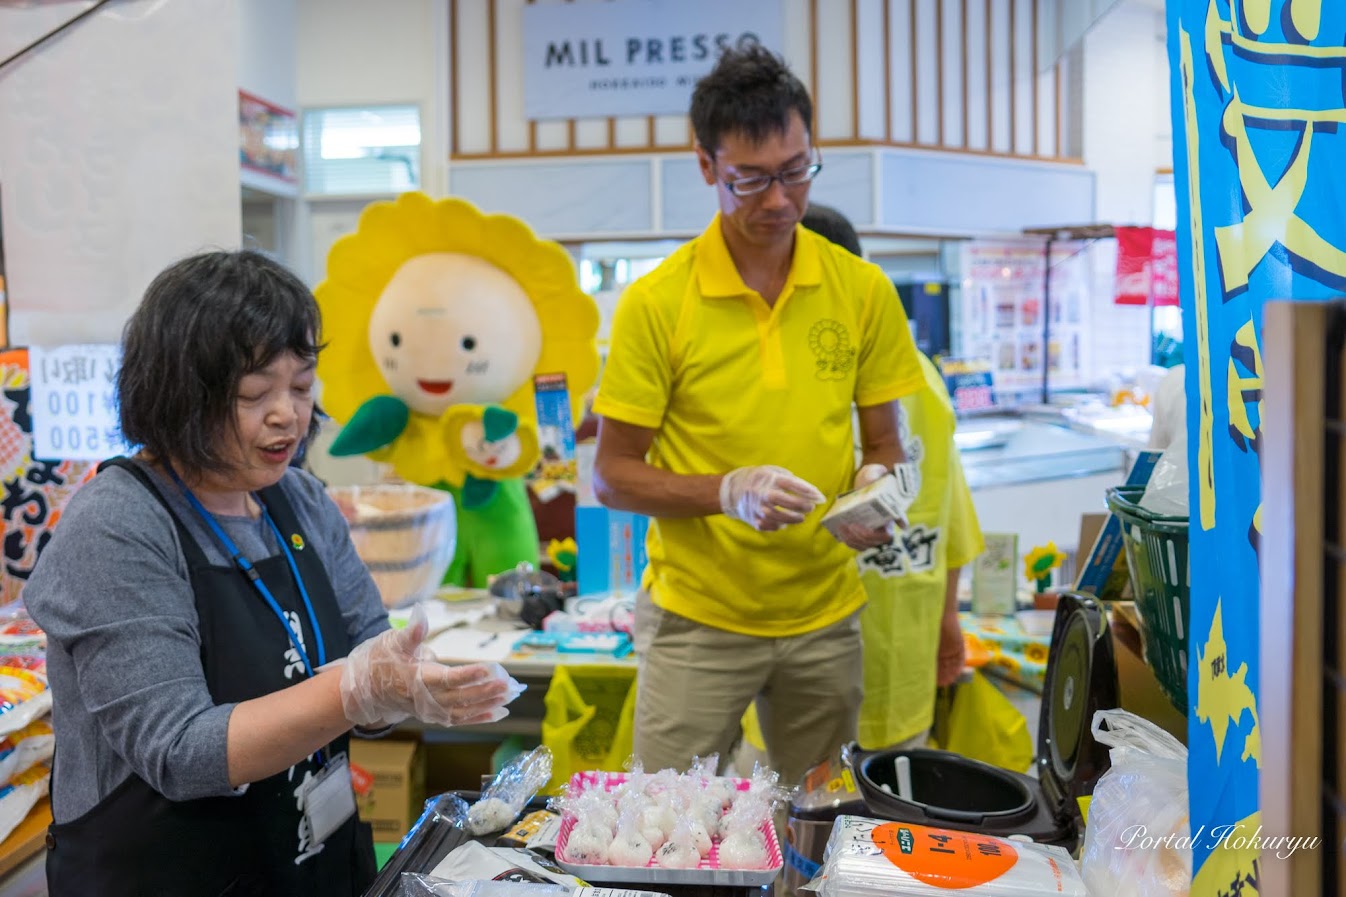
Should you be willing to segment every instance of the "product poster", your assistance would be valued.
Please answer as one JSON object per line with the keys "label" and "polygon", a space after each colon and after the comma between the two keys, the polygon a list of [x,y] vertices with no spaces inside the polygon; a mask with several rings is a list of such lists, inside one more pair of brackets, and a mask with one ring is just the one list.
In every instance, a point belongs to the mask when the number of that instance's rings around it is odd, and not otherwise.
{"label": "product poster", "polygon": [[18,598],[65,505],[76,489],[95,474],[96,461],[35,460],[32,455],[31,385],[27,349],[0,350],[0,487],[3,491],[3,568],[0,572],[0,603],[6,604]]}
{"label": "product poster", "polygon": [[[962,358],[987,360],[993,370],[996,390],[1002,398],[1017,394],[1036,400],[1040,396],[1044,363],[1049,365],[1051,389],[1078,386],[1085,374],[1079,336],[1084,321],[1089,279],[1089,258],[1078,242],[1055,242],[1051,247],[1050,302],[1044,302],[1044,286],[1047,279],[1047,256],[1043,240],[971,240],[961,252],[963,278],[960,343],[954,350]],[[1044,306],[1050,338],[1044,348]]]}
{"label": "product poster", "polygon": [[[1191,614],[1188,658],[1190,822],[1194,833],[1238,824],[1249,835],[1257,831],[1261,741],[1257,700],[1259,681],[1259,579],[1262,308],[1269,299],[1323,300],[1346,290],[1346,223],[1340,202],[1346,182],[1346,135],[1339,126],[1346,114],[1341,49],[1346,43],[1346,4],[1321,0],[1263,0],[1231,4],[1230,0],[1169,0],[1168,18],[1181,295],[1186,348],[1191,518],[1190,545]],[[1259,856],[1253,839],[1195,839],[1193,895],[1257,894]]]}

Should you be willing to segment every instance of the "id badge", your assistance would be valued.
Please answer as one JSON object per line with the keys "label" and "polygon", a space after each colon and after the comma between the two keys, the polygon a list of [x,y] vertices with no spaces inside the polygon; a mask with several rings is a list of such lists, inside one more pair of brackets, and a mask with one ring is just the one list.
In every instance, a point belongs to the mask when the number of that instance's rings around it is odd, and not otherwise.
{"label": "id badge", "polygon": [[313,845],[320,845],[357,812],[349,763],[346,753],[333,755],[324,766],[310,781],[302,796],[302,807]]}

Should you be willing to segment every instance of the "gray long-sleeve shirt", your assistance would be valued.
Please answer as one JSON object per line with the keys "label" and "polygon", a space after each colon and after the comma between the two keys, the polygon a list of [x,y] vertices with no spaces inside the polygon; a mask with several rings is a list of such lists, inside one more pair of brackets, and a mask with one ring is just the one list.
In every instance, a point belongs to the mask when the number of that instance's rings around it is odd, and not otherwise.
{"label": "gray long-sleeve shirt", "polygon": [[[199,621],[178,530],[161,504],[127,471],[111,467],[83,487],[70,501],[22,595],[30,613],[48,636],[48,673],[54,699],[53,722],[58,748],[53,787],[53,812],[57,822],[71,821],[89,811],[133,772],[169,799],[183,800],[232,794],[227,771],[227,726],[234,704],[216,705],[208,691],[200,656]],[[377,588],[350,541],[347,524],[316,478],[293,468],[280,481],[302,528],[331,578],[352,646],[389,627]],[[262,519],[216,516],[244,554],[256,561],[279,553],[273,533]],[[145,468],[212,564],[230,563],[175,485]]]}

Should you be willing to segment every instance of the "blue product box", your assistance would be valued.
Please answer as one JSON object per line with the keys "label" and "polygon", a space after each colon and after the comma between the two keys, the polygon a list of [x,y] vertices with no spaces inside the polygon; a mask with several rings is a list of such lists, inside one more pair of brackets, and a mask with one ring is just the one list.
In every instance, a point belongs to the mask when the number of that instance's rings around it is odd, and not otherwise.
{"label": "blue product box", "polygon": [[600,507],[576,507],[576,539],[578,550],[578,595],[619,593],[633,595],[638,591],[647,561],[645,542],[649,519],[642,515]]}
{"label": "blue product box", "polygon": [[[1110,514],[1077,578],[1075,586],[1076,591],[1097,596],[1101,594],[1113,570],[1118,557],[1123,550],[1123,535],[1120,523],[1115,515]],[[1162,453],[1157,451],[1141,451],[1124,485],[1139,486],[1147,484]]]}

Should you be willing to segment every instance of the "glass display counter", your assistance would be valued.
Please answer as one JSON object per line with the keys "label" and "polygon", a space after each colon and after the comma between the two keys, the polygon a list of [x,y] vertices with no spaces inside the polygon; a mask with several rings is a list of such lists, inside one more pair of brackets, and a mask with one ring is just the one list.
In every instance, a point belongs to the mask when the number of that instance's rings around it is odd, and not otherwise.
{"label": "glass display counter", "polygon": [[959,421],[956,440],[983,532],[1018,533],[1021,553],[1050,541],[1071,555],[1078,547],[1081,515],[1105,510],[1105,490],[1123,482],[1129,462],[1130,441],[1108,434],[1079,432],[1063,420],[1053,421],[1009,414],[972,417]]}

